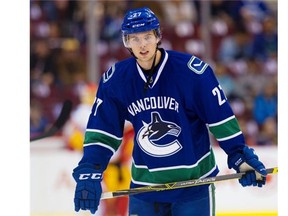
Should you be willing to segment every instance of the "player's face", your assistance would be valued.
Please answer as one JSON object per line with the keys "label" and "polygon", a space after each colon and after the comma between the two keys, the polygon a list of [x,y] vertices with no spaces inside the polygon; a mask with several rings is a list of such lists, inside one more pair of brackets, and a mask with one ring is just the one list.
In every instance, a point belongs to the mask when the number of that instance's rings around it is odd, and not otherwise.
{"label": "player's face", "polygon": [[159,40],[156,36],[154,32],[155,31],[149,31],[147,32],[146,32],[134,34],[129,35],[128,43],[130,48],[132,49],[132,51],[137,58],[138,63],[145,68],[145,65],[151,65],[152,63],[158,41]]}

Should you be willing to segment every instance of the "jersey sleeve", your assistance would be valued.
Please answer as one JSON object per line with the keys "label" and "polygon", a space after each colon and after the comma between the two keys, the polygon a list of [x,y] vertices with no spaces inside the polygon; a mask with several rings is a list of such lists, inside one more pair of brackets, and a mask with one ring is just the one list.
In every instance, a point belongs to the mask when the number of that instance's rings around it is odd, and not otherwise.
{"label": "jersey sleeve", "polygon": [[124,125],[125,120],[124,119],[122,106],[113,91],[113,87],[112,89],[107,82],[106,84],[103,77],[100,82],[94,102],[89,117],[86,129],[83,147],[83,157],[79,163],[90,163],[100,165],[102,170],[105,170],[108,164],[111,157],[117,150],[122,142]]}
{"label": "jersey sleeve", "polygon": [[229,103],[211,67],[207,63],[206,68],[200,73],[194,73],[193,80],[194,80],[193,85],[192,97],[196,112],[200,119],[205,122],[209,130],[217,140],[221,148],[229,155],[230,155],[238,151],[242,150],[245,144],[245,139],[243,135],[237,120]]}

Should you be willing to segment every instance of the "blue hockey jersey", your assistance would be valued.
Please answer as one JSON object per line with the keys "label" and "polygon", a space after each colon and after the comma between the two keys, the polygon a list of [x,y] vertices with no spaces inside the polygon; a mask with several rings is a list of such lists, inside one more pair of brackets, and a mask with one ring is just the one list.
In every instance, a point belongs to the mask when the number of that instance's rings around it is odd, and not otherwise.
{"label": "blue hockey jersey", "polygon": [[[104,171],[112,155],[116,152],[122,141],[124,125],[126,120],[132,123],[135,132],[131,171],[132,176],[131,187],[135,187],[187,180],[217,175],[218,169],[210,142],[209,133],[213,134],[224,151],[229,155],[243,148],[245,141],[236,119],[224,93],[216,78],[210,65],[195,56],[174,51],[168,51],[161,49],[162,54],[160,63],[155,68],[155,72],[147,90],[144,89],[147,77],[133,57],[116,63],[102,76],[86,129],[83,158],[80,163],[86,162],[101,165],[101,169]],[[155,201],[166,202],[201,196],[202,189],[208,186],[200,186],[161,192],[152,192],[136,195],[140,198]]]}

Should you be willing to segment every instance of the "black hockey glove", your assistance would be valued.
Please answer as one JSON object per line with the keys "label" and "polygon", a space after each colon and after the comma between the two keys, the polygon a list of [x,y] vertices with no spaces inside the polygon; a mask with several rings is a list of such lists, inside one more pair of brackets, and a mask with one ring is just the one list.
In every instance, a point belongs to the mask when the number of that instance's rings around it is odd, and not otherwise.
{"label": "black hockey glove", "polygon": [[261,187],[266,184],[266,176],[267,174],[266,169],[262,162],[260,161],[259,160],[258,156],[254,153],[254,149],[249,147],[245,146],[242,152],[239,152],[235,154],[228,156],[228,166],[231,170],[231,168],[235,169],[238,173],[241,172],[246,172],[239,181],[240,183],[243,187],[248,186],[252,186],[250,185]]}
{"label": "black hockey glove", "polygon": [[102,172],[98,171],[95,166],[91,164],[81,164],[73,170],[73,176],[77,184],[76,186],[74,200],[75,211],[78,212],[80,209],[85,210],[90,210],[91,213],[94,214],[98,208],[102,191],[101,183],[102,177]]}

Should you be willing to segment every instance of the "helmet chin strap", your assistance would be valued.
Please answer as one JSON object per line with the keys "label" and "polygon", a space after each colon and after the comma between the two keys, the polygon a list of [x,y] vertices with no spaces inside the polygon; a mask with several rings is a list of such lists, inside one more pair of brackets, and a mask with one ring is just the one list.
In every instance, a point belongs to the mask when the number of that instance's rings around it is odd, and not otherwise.
{"label": "helmet chin strap", "polygon": [[131,48],[127,48],[131,55],[137,60],[138,59],[133,52]]}

